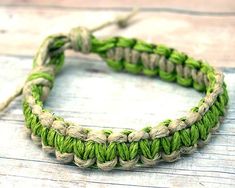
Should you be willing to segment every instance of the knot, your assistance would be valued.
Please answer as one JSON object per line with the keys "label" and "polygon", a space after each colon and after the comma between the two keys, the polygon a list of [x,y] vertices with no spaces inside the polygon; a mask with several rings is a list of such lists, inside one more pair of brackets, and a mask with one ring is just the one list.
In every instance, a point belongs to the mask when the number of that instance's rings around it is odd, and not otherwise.
{"label": "knot", "polygon": [[142,139],[148,139],[149,138],[149,134],[142,130],[138,131],[135,131],[129,134],[128,137],[128,141],[131,142],[137,142],[141,140]]}
{"label": "knot", "polygon": [[89,53],[91,49],[91,36],[92,36],[90,31],[86,28],[82,27],[77,27],[70,30],[69,36],[72,48],[76,51],[79,51],[85,54]]}
{"label": "knot", "polygon": [[117,17],[116,20],[116,24],[117,24],[119,28],[123,28],[127,27],[128,23],[129,20],[125,18],[127,17]]}
{"label": "knot", "polygon": [[115,132],[111,133],[108,137],[108,142],[116,142],[120,143],[127,142],[127,135],[124,134],[120,132]]}
{"label": "knot", "polygon": [[64,164],[72,162],[74,158],[74,154],[72,153],[61,153],[61,152],[56,150],[55,153],[56,159],[62,163],[66,163]]}
{"label": "knot", "polygon": [[93,141],[97,143],[104,144],[105,144],[107,139],[105,134],[100,130],[92,130],[88,133],[86,141]]}
{"label": "knot", "polygon": [[138,9],[136,8],[132,10],[133,11],[128,14],[124,16],[120,16],[116,18],[116,24],[117,24],[119,28],[123,28],[127,27],[129,23],[128,22],[130,19],[138,13]]}

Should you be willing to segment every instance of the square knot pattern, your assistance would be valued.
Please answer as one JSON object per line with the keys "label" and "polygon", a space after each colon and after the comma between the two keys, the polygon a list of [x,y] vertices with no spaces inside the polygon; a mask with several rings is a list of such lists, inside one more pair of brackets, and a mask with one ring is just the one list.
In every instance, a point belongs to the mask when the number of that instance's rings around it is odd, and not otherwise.
{"label": "square knot pattern", "polygon": [[[153,166],[162,161],[170,162],[174,162],[181,158],[181,156],[190,154],[210,141],[211,133],[218,129],[225,115],[229,98],[223,73],[219,70],[210,65],[206,61],[197,60],[182,52],[164,45],[148,43],[139,39],[120,37],[111,37],[104,39],[99,39],[92,34],[92,30],[82,27],[73,28],[68,34],[58,34],[47,37],[39,48],[34,58],[33,65],[33,69],[30,73],[26,81],[22,90],[23,98],[23,112],[27,131],[35,144],[41,145],[43,150],[47,153],[54,153],[58,161],[65,163],[73,163],[81,168],[95,167],[107,171],[115,168],[130,169],[143,166]],[[200,92],[205,94],[203,98],[191,109],[185,115],[174,120],[168,119],[152,127],[144,127],[140,130],[128,129],[117,131],[110,129],[95,130],[86,128],[76,123],[69,122],[56,115],[48,109],[44,109],[44,103],[53,87],[56,75],[61,71],[63,66],[65,57],[64,53],[68,48],[86,54],[91,53],[99,55],[107,64],[113,70],[119,72],[123,71],[132,74],[140,74],[155,78],[159,78],[167,82],[174,82],[184,87],[191,87]],[[6,106],[9,101],[2,105]],[[125,23],[119,22],[115,21],[115,23]]]}

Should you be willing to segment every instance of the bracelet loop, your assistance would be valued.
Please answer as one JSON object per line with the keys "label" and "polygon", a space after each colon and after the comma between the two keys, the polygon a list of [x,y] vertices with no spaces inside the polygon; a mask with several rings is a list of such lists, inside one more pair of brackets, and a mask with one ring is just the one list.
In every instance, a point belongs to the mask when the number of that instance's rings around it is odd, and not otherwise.
{"label": "bracelet loop", "polygon": [[[33,69],[30,73],[23,87],[19,89],[4,102],[0,106],[0,110],[4,109],[17,95],[23,94],[23,113],[25,117],[26,126],[31,135],[32,140],[38,145],[42,145],[43,150],[48,153],[55,153],[57,159],[61,162],[66,163],[73,162],[79,167],[84,168],[95,166],[103,170],[110,170],[115,167],[120,167],[124,169],[134,168],[136,166],[147,166],[154,165],[163,160],[169,162],[173,162],[179,159],[182,154],[189,154],[196,150],[197,146],[202,146],[208,143],[211,137],[211,133],[218,129],[223,116],[225,115],[228,102],[228,96],[223,73],[203,61],[196,60],[181,52],[163,45],[150,44],[137,39],[130,39],[122,37],[113,37],[106,39],[98,39],[92,34],[97,30],[114,23],[118,23],[122,26],[126,25],[130,15],[124,19],[108,22],[92,30],[82,27],[78,27],[71,30],[68,35],[60,34],[47,37],[39,49],[34,58]],[[171,82],[175,82],[186,87],[192,87],[197,90],[205,93],[205,97],[203,97],[195,107],[190,110],[186,116],[173,120],[168,119],[152,127],[145,127],[141,130],[123,130],[119,132],[112,130],[92,130],[64,120],[43,107],[43,103],[46,99],[53,86],[56,74],[61,70],[64,62],[64,50],[71,49],[85,54],[92,53],[98,54],[110,67],[116,71],[125,71],[134,74],[142,74],[153,77],[159,76],[163,80]]]}

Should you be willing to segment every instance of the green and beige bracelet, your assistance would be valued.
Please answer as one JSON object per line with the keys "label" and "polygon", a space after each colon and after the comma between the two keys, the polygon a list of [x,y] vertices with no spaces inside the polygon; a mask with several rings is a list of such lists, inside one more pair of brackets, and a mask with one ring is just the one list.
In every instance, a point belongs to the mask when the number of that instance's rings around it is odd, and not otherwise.
{"label": "green and beige bracelet", "polygon": [[[68,35],[64,34],[53,35],[46,38],[40,47],[34,59],[33,65],[33,69],[30,73],[23,87],[18,89],[13,95],[0,106],[0,109],[4,109],[16,96],[23,94],[23,113],[25,117],[26,126],[30,134],[33,141],[38,145],[42,145],[43,150],[48,153],[55,153],[56,158],[60,161],[66,163],[74,162],[78,166],[82,168],[93,167],[97,167],[103,170],[110,170],[114,168],[130,169],[139,166],[151,166],[161,161],[173,162],[180,158],[181,154],[190,154],[195,151],[197,147],[206,144],[211,137],[211,132],[217,130],[225,113],[228,100],[228,96],[222,72],[202,61],[196,60],[177,50],[161,45],[150,44],[137,39],[130,39],[122,37],[112,37],[104,40],[96,38],[92,33],[97,30],[111,24],[115,23],[122,27],[126,25],[128,20],[133,14],[123,18],[112,22],[108,22],[92,30],[81,27],[75,28],[70,31]],[[106,130],[96,130],[85,128],[77,124],[66,121],[43,107],[43,104],[53,86],[55,76],[62,68],[64,61],[64,50],[71,49],[85,54],[94,53],[99,55],[110,67],[116,71],[123,71],[135,74],[142,74],[153,77],[158,75],[161,79],[172,82],[175,81],[182,86],[189,87],[191,86],[197,90],[205,93],[205,97],[183,117],[175,120],[166,120],[153,127],[146,127],[141,130],[124,130],[120,131]]]}

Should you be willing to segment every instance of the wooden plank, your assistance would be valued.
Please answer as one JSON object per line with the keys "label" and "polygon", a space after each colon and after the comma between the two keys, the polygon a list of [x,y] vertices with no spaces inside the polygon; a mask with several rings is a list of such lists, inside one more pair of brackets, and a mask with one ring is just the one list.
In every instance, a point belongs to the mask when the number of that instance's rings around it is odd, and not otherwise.
{"label": "wooden plank", "polygon": [[[103,172],[95,169],[83,170],[79,169],[74,165],[64,165],[57,162],[54,157],[44,154],[40,148],[35,146],[29,138],[25,135],[21,107],[19,98],[10,105],[0,116],[0,125],[1,129],[0,136],[0,186],[5,187],[20,186],[31,187],[32,183],[37,187],[72,187],[77,185],[81,187],[200,187],[234,187],[235,171],[235,136],[234,119],[235,111],[234,107],[235,91],[235,69],[224,69],[230,97],[230,106],[227,117],[218,132],[214,134],[209,144],[188,157],[183,157],[180,161],[173,163],[161,163],[153,168],[140,168],[130,171],[115,170],[111,172]],[[167,118],[174,118],[182,115],[199,101],[202,95],[190,89],[183,88],[174,84],[165,83],[157,79],[151,79],[141,76],[134,76],[123,73],[115,73],[108,69],[103,62],[97,60],[68,58],[63,70],[58,76],[55,85],[47,102],[46,106],[66,119],[78,122],[87,127],[93,127],[97,129],[103,127],[112,127],[117,129],[127,127],[139,129],[147,124],[154,124]],[[12,91],[16,85],[22,81],[31,68],[32,57],[0,56],[0,62],[2,70],[0,77],[0,101]]]}
{"label": "wooden plank", "polygon": [[48,1],[32,0],[28,1],[20,0],[2,0],[0,4],[2,5],[15,6],[32,6],[44,8],[83,8],[87,9],[91,8],[96,9],[104,9],[108,8],[117,9],[123,9],[127,8],[138,7],[143,8],[148,10],[163,11],[174,11],[180,10],[186,12],[203,12],[201,11],[210,12],[234,12],[235,8],[234,0],[222,0],[224,1],[216,0],[207,0],[206,2],[202,0],[193,1],[181,0],[168,0],[160,1],[144,0],[146,1],[138,0],[133,1],[129,0],[121,0],[117,1],[99,0],[97,3],[92,0],[87,0],[84,4],[84,1],[80,0],[69,0],[65,1],[61,0],[52,0]]}
{"label": "wooden plank", "polygon": [[[116,35],[139,38],[157,44],[162,43],[179,50],[183,51],[192,56],[199,59],[204,59],[216,66],[235,66],[235,58],[232,54],[235,47],[235,40],[234,36],[235,28],[235,21],[234,16],[220,17],[222,16],[200,16],[186,15],[173,13],[147,12],[143,12],[136,16],[136,22],[131,26],[123,30],[119,30],[115,27],[108,28],[99,32],[95,33],[96,36],[101,37]],[[68,32],[70,28],[77,26],[82,26],[93,27],[124,12],[116,11],[78,11],[75,9],[39,9],[36,7],[13,7],[9,8],[2,6],[0,8],[0,16],[1,20],[0,27],[1,28],[0,35],[1,44],[0,49],[0,54],[4,54],[33,55],[42,41],[47,35],[59,32]],[[74,52],[68,54],[75,56]]]}

